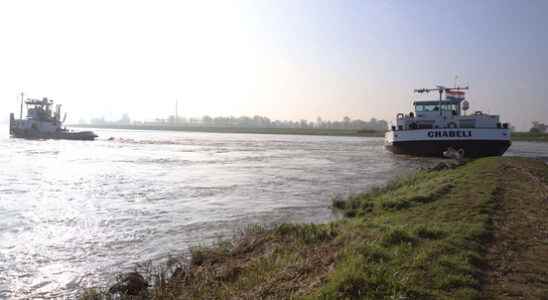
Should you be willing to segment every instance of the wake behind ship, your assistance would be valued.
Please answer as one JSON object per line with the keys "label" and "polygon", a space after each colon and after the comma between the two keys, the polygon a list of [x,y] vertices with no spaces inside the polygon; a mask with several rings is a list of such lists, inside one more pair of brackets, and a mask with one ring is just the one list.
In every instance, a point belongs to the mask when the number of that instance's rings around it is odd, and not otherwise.
{"label": "wake behind ship", "polygon": [[[447,88],[442,86],[432,89],[418,89],[414,91],[420,94],[434,92],[439,92],[439,100],[423,101],[413,101],[415,111],[408,114],[399,113],[389,132],[385,136],[385,148],[393,153],[420,156],[426,156],[443,157],[443,152],[451,148],[456,150],[463,149],[465,157],[474,157],[497,156],[503,155],[511,144],[510,137],[510,131],[507,123],[501,123],[498,115],[492,115],[477,111],[469,115],[465,114],[469,107],[469,103],[465,99],[465,91],[468,87]],[[442,98],[445,92],[445,99]]]}
{"label": "wake behind ship", "polygon": [[[93,140],[99,136],[91,131],[75,131],[69,130],[63,127],[64,117],[61,121],[61,105],[55,105],[55,112],[51,109],[54,104],[52,100],[45,98],[41,100],[37,99],[26,99],[24,102],[22,94],[21,105],[20,118],[16,120],[13,113],[10,114],[10,123],[9,132],[12,137],[31,139],[57,139],[80,140]],[[23,119],[23,102],[26,106],[27,110],[27,116]]]}

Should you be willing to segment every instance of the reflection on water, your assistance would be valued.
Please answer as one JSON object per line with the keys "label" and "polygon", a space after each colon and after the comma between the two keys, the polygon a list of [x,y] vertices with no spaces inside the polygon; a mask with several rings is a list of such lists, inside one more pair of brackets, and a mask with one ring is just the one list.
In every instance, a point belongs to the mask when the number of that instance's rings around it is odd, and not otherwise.
{"label": "reflection on water", "polygon": [[[345,195],[367,190],[370,186],[384,183],[398,174],[408,172],[437,161],[390,155],[382,149],[382,138],[301,136],[98,130],[101,139],[94,142],[64,141],[32,141],[0,137],[0,297],[53,297],[74,295],[79,288],[105,284],[112,274],[146,260],[162,260],[169,254],[183,253],[191,245],[209,243],[221,236],[227,236],[247,224],[256,223],[269,224],[283,222],[321,222],[331,219],[330,200],[334,195]],[[547,156],[548,144],[515,143],[508,153],[514,155]],[[117,137],[112,141],[107,140],[109,136]]]}

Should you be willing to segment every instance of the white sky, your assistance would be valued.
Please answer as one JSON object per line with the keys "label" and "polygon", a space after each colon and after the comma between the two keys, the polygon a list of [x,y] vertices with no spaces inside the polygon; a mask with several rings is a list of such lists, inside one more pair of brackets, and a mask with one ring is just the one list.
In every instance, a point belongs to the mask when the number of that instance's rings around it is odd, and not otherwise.
{"label": "white sky", "polygon": [[[406,52],[393,49],[406,47],[396,41],[409,33],[399,31],[407,26],[400,10],[383,7],[388,2],[355,2],[317,1],[127,1],[123,0],[69,1],[18,0],[0,2],[0,111],[4,114],[17,109],[17,96],[22,90],[30,97],[49,97],[64,105],[71,121],[104,115],[109,119],[116,119],[126,112],[134,119],[150,119],[173,114],[175,99],[179,99],[180,115],[187,117],[242,115],[263,115],[276,119],[340,119],[344,116],[366,119],[373,117],[391,119],[397,112],[409,110],[413,88],[428,87],[441,83],[451,84],[454,75],[458,74],[473,85],[492,87],[502,81],[482,79],[471,83],[481,66],[455,67],[441,58],[442,65],[413,63]],[[472,100],[472,107],[499,113],[522,128],[527,127],[531,118],[539,119],[546,114],[533,108],[527,118],[511,112],[515,109],[497,109],[498,103],[492,100],[476,103]],[[488,97],[489,93],[486,87],[471,91],[470,97]],[[348,15],[362,8],[362,15]],[[362,19],[371,20],[369,24],[360,24]],[[541,101],[538,95],[533,95],[533,101]],[[347,4],[344,10],[338,4]]]}
{"label": "white sky", "polygon": [[[14,1],[0,4],[0,30],[2,45],[0,51],[2,111],[17,109],[17,95],[22,90],[31,97],[47,96],[63,104],[69,112],[69,120],[77,121],[80,116],[94,116],[105,115],[109,118],[117,118],[126,111],[135,119],[163,117],[173,113],[175,99],[179,99],[180,115],[191,117],[226,115],[249,115],[260,114],[275,118],[306,118],[313,119],[317,116],[341,118],[343,114],[352,114],[353,108],[337,107],[336,83],[337,78],[315,66],[292,64],[279,51],[268,44],[268,37],[254,30],[259,26],[249,16],[254,8],[247,4],[225,1]],[[317,84],[328,85],[320,89]]]}

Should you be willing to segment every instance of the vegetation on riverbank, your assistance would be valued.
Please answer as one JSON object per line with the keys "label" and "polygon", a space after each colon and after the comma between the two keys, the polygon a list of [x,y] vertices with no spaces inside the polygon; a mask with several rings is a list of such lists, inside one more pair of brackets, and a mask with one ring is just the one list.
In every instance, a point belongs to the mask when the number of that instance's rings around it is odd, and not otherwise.
{"label": "vegetation on riverbank", "polygon": [[[412,176],[398,179],[385,186],[350,198],[344,201],[334,200],[333,206],[345,215],[340,220],[325,224],[282,224],[269,229],[254,225],[237,237],[210,247],[193,248],[190,260],[177,269],[171,277],[160,280],[142,297],[155,299],[445,299],[510,298],[545,299],[548,295],[548,257],[541,253],[548,253],[548,167],[544,162],[528,159],[499,157],[479,159],[452,170],[422,171]],[[90,299],[99,296],[90,292],[83,298]]]}
{"label": "vegetation on riverbank", "polygon": [[72,125],[76,127],[89,128],[120,129],[139,130],[159,130],[172,131],[195,132],[226,133],[264,134],[276,134],[299,135],[341,136],[352,136],[375,137],[384,137],[384,131],[365,130],[343,129],[300,128],[256,128],[234,127],[211,127],[189,126],[163,125],[127,125],[109,124],[107,125]]}
{"label": "vegetation on riverbank", "polygon": [[513,132],[512,135],[512,140],[515,141],[529,141],[544,142],[548,142],[548,133],[541,133],[521,132]]}

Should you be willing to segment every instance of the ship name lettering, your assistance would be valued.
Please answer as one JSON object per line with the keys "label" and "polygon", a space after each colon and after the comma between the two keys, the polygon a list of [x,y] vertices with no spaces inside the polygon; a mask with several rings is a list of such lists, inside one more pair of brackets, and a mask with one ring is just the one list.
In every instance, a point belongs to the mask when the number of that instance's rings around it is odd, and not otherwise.
{"label": "ship name lettering", "polygon": [[430,131],[427,133],[428,137],[432,138],[447,137],[471,137],[472,135],[472,131],[466,131],[459,130],[455,131]]}

